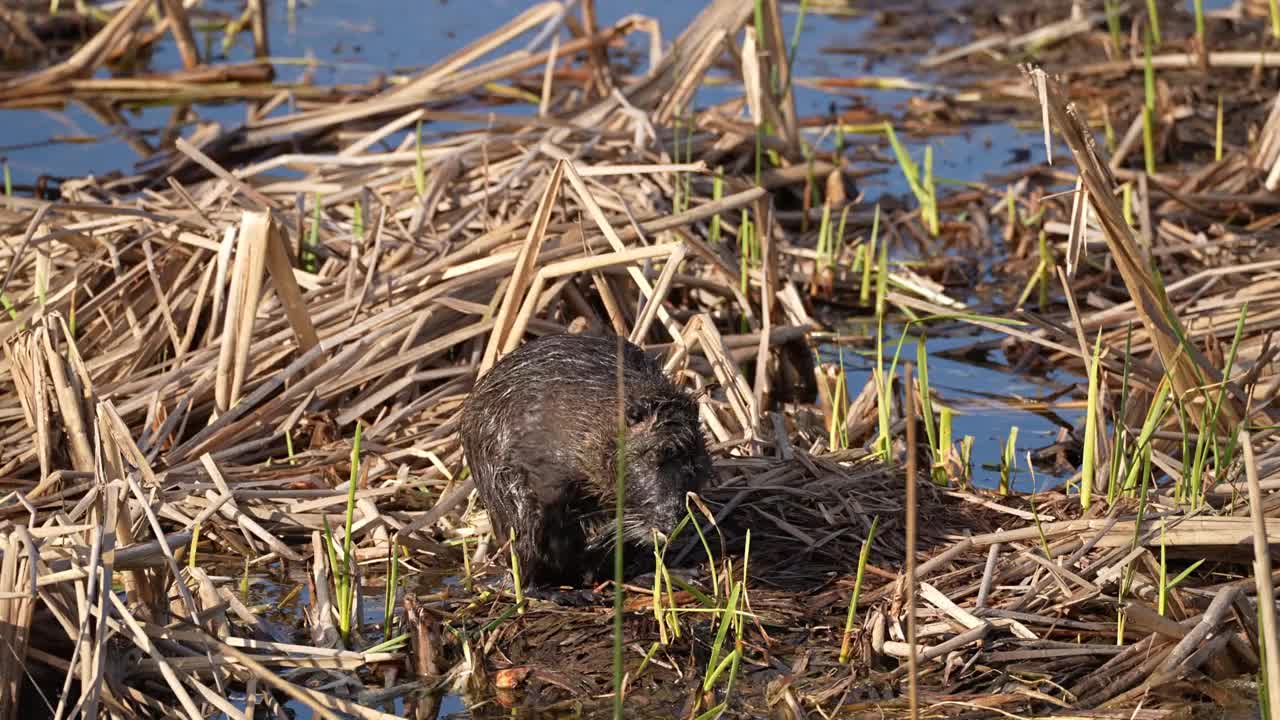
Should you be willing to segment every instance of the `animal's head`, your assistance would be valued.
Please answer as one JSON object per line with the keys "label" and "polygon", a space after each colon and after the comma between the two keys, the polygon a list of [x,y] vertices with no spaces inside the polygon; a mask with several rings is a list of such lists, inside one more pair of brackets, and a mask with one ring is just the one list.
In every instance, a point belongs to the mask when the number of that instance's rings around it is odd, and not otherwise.
{"label": "animal's head", "polygon": [[699,491],[711,476],[711,462],[699,421],[696,401],[685,392],[673,387],[667,392],[639,398],[629,398],[626,410],[627,431],[625,449],[626,466],[625,525],[628,539],[647,543],[653,540],[652,529],[668,536],[686,515],[686,493]]}

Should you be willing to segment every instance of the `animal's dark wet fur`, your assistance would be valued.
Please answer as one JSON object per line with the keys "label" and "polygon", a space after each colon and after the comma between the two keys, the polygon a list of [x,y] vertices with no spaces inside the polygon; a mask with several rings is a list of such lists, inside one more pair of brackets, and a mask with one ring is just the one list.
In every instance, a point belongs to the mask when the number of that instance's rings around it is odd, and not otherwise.
{"label": "animal's dark wet fur", "polygon": [[[532,586],[576,585],[593,579],[611,553],[614,536],[617,424],[617,339],[555,334],[531,341],[503,358],[478,381],[462,410],[460,429],[463,448],[497,540],[504,543],[512,529],[523,581]],[[628,342],[623,353],[626,424],[625,449],[625,537],[630,544],[650,544],[653,528],[669,535],[684,516],[686,492],[697,491],[712,472],[694,397],[665,377],[657,360]]]}

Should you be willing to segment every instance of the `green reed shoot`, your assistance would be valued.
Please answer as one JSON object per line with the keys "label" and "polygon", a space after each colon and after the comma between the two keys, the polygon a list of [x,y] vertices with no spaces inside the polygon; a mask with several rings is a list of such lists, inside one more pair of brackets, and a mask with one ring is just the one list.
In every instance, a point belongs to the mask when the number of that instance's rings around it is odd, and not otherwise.
{"label": "green reed shoot", "polygon": [[1121,30],[1118,4],[1117,0],[1105,0],[1104,5],[1109,34],[1114,47],[1118,52],[1122,46],[1121,41],[1122,37]]}
{"label": "green reed shoot", "polygon": [[[796,22],[793,28],[792,36],[790,41],[787,58],[788,78],[794,77],[790,71],[794,68],[795,59],[808,8],[809,0],[801,0],[798,11]],[[840,136],[838,134],[837,139],[837,147],[839,147],[839,140]],[[787,87],[783,89],[784,94]]]}
{"label": "green reed shoot", "polygon": [[[662,555],[660,540],[656,531],[653,532],[653,550],[655,562],[655,569],[652,590],[652,600],[654,616],[659,630],[659,643],[665,647],[670,641],[667,632],[667,617],[663,610],[663,581],[666,570]],[[678,627],[678,623],[673,623],[673,628]]]}
{"label": "green reed shoot", "polygon": [[1205,26],[1203,4],[1203,0],[1193,0],[1193,4],[1195,28],[1195,34],[1202,44],[1205,42]]}
{"label": "green reed shoot", "polygon": [[743,207],[741,214],[739,237],[739,245],[741,284],[741,290],[745,295],[748,291],[750,271],[759,265],[760,247],[755,226],[747,209]]}
{"label": "green reed shoot", "polygon": [[758,43],[763,44],[766,38],[764,20],[764,9],[763,0],[754,0],[753,5],[753,23]]}
{"label": "green reed shoot", "polygon": [[816,251],[815,270],[819,272],[833,266],[831,208],[829,203],[823,202]]}
{"label": "green reed shoot", "polygon": [[[733,579],[724,607],[715,606],[712,623],[717,629],[710,651],[710,655],[703,681],[703,692],[709,693],[727,669],[728,675],[724,690],[724,701],[695,717],[709,720],[723,713],[731,696],[745,648],[743,640],[744,618],[746,614],[748,566],[751,542],[751,534],[749,529],[746,535],[741,579]],[[725,645],[731,628],[734,633],[734,648],[726,654]],[[733,576],[732,561],[728,560],[725,572],[726,584]]]}
{"label": "green reed shoot", "polygon": [[416,124],[415,139],[415,160],[414,179],[415,187],[418,197],[421,198],[425,193],[426,188],[425,165],[422,143],[422,121],[418,120]]}
{"label": "green reed shoot", "polygon": [[388,549],[387,564],[387,576],[384,605],[384,641],[390,641],[395,608],[395,604],[400,578],[400,571],[401,561],[400,557],[401,547],[398,543],[392,542]]}
{"label": "green reed shoot", "polygon": [[1014,306],[1019,307],[1025,303],[1033,290],[1038,290],[1038,306],[1042,312],[1047,308],[1049,287],[1054,259],[1048,243],[1046,231],[1040,230],[1038,239],[1040,258],[1036,268],[1029,277]]}
{"label": "green reed shoot", "polygon": [[936,236],[939,231],[939,225],[936,188],[933,170],[933,150],[931,145],[927,145],[924,152],[923,165],[923,177],[922,184],[929,196],[929,215],[926,219],[929,224],[931,234]]}
{"label": "green reed shoot", "polygon": [[77,320],[77,297],[79,285],[77,273],[73,278],[73,291],[70,298],[68,312],[68,330],[73,340],[76,336]]}
{"label": "green reed shoot", "polygon": [[[652,591],[655,619],[659,627],[661,645],[669,645],[668,628],[673,637],[679,638],[681,633],[678,621],[678,611],[674,596],[674,583],[665,561],[666,553],[687,525],[691,523],[696,524],[697,520],[686,499],[686,514],[665,541],[654,531],[653,542],[655,563],[654,584]],[[715,606],[699,593],[693,592],[705,606]],[[662,600],[664,587],[667,599],[667,611],[663,609]],[[708,561],[715,562],[709,555]]]}
{"label": "green reed shoot", "polygon": [[[716,564],[707,538],[693,512],[692,500],[686,496],[686,511],[693,520],[692,524],[705,554],[709,561],[708,565],[709,573],[711,577],[710,582],[714,594],[713,605],[718,607],[720,586],[717,575]],[[719,534],[719,528],[715,525],[713,516],[708,517]]]}
{"label": "green reed shoot", "polygon": [[928,359],[926,336],[922,333],[917,342],[917,353],[918,389],[920,397],[920,413],[923,419],[926,434],[931,450],[932,460],[930,476],[936,484],[945,484],[947,479],[944,463],[947,445],[943,444],[940,431],[935,425],[933,408],[929,382]]}
{"label": "green reed shoot", "polygon": [[248,558],[245,558],[240,584],[240,592],[242,600],[247,604],[249,600],[249,587],[250,589],[249,577],[250,563]]}
{"label": "green reed shoot", "polygon": [[352,226],[353,240],[358,243],[364,238],[364,218],[361,201],[357,199],[353,203],[353,211]]}
{"label": "green reed shoot", "polygon": [[1002,457],[1000,467],[999,495],[1008,495],[1012,485],[1012,478],[1016,471],[1016,443],[1018,432],[1018,426],[1014,425],[1010,429]]}
{"label": "green reed shoot", "polygon": [[313,273],[318,269],[318,258],[315,250],[318,246],[318,237],[321,220],[321,197],[318,193],[313,195],[313,203],[311,224],[304,241],[300,259],[304,269],[308,272]]}
{"label": "green reed shoot", "polygon": [[876,255],[876,247],[878,239],[878,232],[880,217],[880,206],[877,202],[874,208],[872,229],[869,241],[863,245],[863,253],[864,261],[859,296],[860,304],[866,306],[870,300],[870,287],[872,260]]}
{"label": "green reed shoot", "polygon": [[193,569],[197,567],[197,555],[199,539],[201,527],[201,523],[196,523],[192,530],[192,536],[189,548],[188,559],[188,567]]}
{"label": "green reed shoot", "polygon": [[850,654],[853,626],[856,615],[856,610],[865,569],[878,526],[879,516],[874,516],[867,536],[862,545],[859,555],[855,576],[854,586],[847,612],[839,659],[840,664],[848,663]]}
{"label": "green reed shoot", "polygon": [[[354,508],[360,470],[360,449],[362,433],[362,424],[357,421],[351,454],[351,466],[345,516],[342,563],[340,567],[332,566],[338,587],[336,593],[339,606],[339,628],[344,641],[349,640],[355,597],[355,584],[353,576],[353,562],[351,553],[352,529],[354,518]],[[332,536],[330,532],[330,546],[332,552]]]}
{"label": "green reed shoot", "polygon": [[884,366],[884,317],[882,313],[877,313],[876,364],[873,370],[877,393],[877,409],[878,433],[875,443],[876,451],[885,462],[891,458],[892,445],[891,430],[892,386],[892,376]]}
{"label": "green reed shoot", "polygon": [[876,282],[875,312],[878,317],[884,318],[886,307],[888,276],[888,251],[887,242],[880,242],[877,267]]}
{"label": "green reed shoot", "polygon": [[740,600],[744,586],[741,581],[734,579],[726,604],[717,617],[717,631],[711,647],[711,652],[703,685],[704,692],[711,690],[719,676],[737,656],[739,651],[735,648],[730,654],[724,655],[724,646],[729,630],[740,623]]}
{"label": "green reed shoot", "polygon": [[520,556],[516,555],[516,528],[510,528],[508,534],[509,545],[508,549],[511,554],[511,584],[515,585],[516,593],[516,611],[518,615],[525,615],[525,579],[520,577]]}
{"label": "green reed shoot", "polygon": [[849,212],[852,205],[847,203],[842,210],[840,219],[836,229],[833,243],[832,266],[836,265],[839,259],[845,240],[845,234]]}
{"label": "green reed shoot", "polygon": [[942,484],[948,483],[947,459],[952,451],[952,434],[953,412],[950,407],[942,405],[939,412],[939,440],[938,445],[940,449],[942,465],[939,469]]}
{"label": "green reed shoot", "polygon": [[[713,191],[712,196],[713,202],[717,202],[723,198],[723,166],[717,166],[713,179]],[[711,245],[716,246],[720,242],[721,236],[721,226],[720,213],[715,213],[710,220],[709,234]]]}
{"label": "green reed shoot", "polygon": [[1120,385],[1120,397],[1114,413],[1115,420],[1112,429],[1111,455],[1112,459],[1108,466],[1108,504],[1114,502],[1117,493],[1119,469],[1126,454],[1129,435],[1124,420],[1127,416],[1130,391],[1130,378],[1132,363],[1132,349],[1133,321],[1127,324],[1123,367]]}
{"label": "green reed shoot", "polygon": [[1099,382],[1101,367],[1101,331],[1096,338],[1094,352],[1088,370],[1088,390],[1080,494],[1081,508],[1088,509],[1091,503],[1095,479],[1098,449],[1099,418],[1101,410],[1101,400]]}
{"label": "green reed shoot", "polygon": [[1148,15],[1150,23],[1150,33],[1156,45],[1160,45],[1162,41],[1161,36],[1158,9],[1156,0],[1147,0]]}
{"label": "green reed shoot", "polygon": [[1269,0],[1269,15],[1270,15],[1273,37],[1280,39],[1280,1],[1276,0]]}
{"label": "green reed shoot", "polygon": [[1116,490],[1115,494],[1122,492],[1132,496],[1135,492],[1141,493],[1147,480],[1145,476],[1140,481],[1144,484],[1139,486],[1139,473],[1144,465],[1149,463],[1152,439],[1163,421],[1169,408],[1168,403],[1171,387],[1166,377],[1159,386],[1134,446],[1134,454],[1131,460],[1122,486]]}
{"label": "green reed shoot", "polygon": [[1030,451],[1026,455],[1026,460],[1031,476],[1031,489],[1027,496],[1034,526],[1036,530],[1041,550],[1046,560],[1053,561],[1053,556],[1048,541],[1047,537],[1040,520],[1040,516],[1035,503],[1035,494],[1037,489],[1034,466]]}
{"label": "green reed shoot", "polygon": [[364,650],[365,653],[395,652],[403,648],[411,636],[409,633],[404,633],[397,636],[384,639],[384,641]]}
{"label": "green reed shoot", "polygon": [[1121,186],[1122,194],[1122,215],[1127,226],[1134,226],[1133,201],[1133,184],[1130,182],[1126,182]]}
{"label": "green reed shoot", "polygon": [[287,458],[290,465],[296,464],[296,460],[295,451],[293,446],[292,431],[289,430],[284,433],[286,448]]}
{"label": "green reed shoot", "polygon": [[[1124,598],[1128,595],[1138,568],[1135,563],[1129,563],[1125,569],[1118,584],[1116,603],[1119,609],[1117,613],[1117,630],[1116,641],[1117,645],[1123,645],[1125,626],[1127,617],[1124,608]],[[1139,495],[1133,533],[1130,545],[1131,550],[1137,550],[1140,545],[1142,533],[1142,526],[1147,508],[1146,482],[1144,481]],[[1150,457],[1148,451],[1145,456]]]}
{"label": "green reed shoot", "polygon": [[10,197],[13,195],[11,169],[7,160],[0,161],[0,167],[2,167],[3,177],[3,187],[5,196]]}
{"label": "green reed shoot", "polygon": [[633,680],[641,676],[656,653],[662,646],[660,642],[654,641],[651,645],[649,649],[646,653],[640,665],[637,669],[633,677]]}
{"label": "green reed shoot", "polygon": [[468,593],[474,593],[474,588],[473,573],[471,565],[471,560],[470,551],[468,545],[468,540],[465,535],[458,539],[461,546],[464,573],[463,580],[464,587]]}
{"label": "green reed shoot", "polygon": [[[740,279],[740,290],[745,295],[749,294],[750,280],[750,272],[756,265],[755,260],[758,255],[757,244],[755,237],[755,229],[748,210],[744,207],[741,212],[739,235]],[[744,332],[749,331],[749,324],[747,318],[744,314],[740,321]]]}
{"label": "green reed shoot", "polygon": [[15,323],[19,320],[19,315],[14,305],[5,293],[0,293],[0,305]]}
{"label": "green reed shoot", "polygon": [[[673,153],[673,160],[678,163],[692,157],[693,127],[693,120],[689,117],[676,117],[674,126]],[[677,173],[674,184],[673,211],[679,213],[688,208],[691,189],[689,185],[689,173]],[[681,135],[684,134],[684,149],[682,153]]]}
{"label": "green reed shoot", "polygon": [[1223,154],[1223,101],[1221,93],[1218,96],[1215,129],[1215,136],[1214,157],[1215,161],[1221,161]]}
{"label": "green reed shoot", "polygon": [[[1156,102],[1156,95],[1154,73],[1154,68],[1152,60],[1152,33],[1144,35],[1144,89],[1145,101],[1143,107],[1143,141],[1145,168],[1148,175],[1155,174],[1154,142]],[[1156,40],[1158,42],[1158,34]]]}
{"label": "green reed shoot", "polygon": [[1046,231],[1042,229],[1039,233],[1040,269],[1039,277],[1038,302],[1039,309],[1042,313],[1047,311],[1049,300],[1049,289],[1052,275],[1051,270],[1055,263],[1051,248],[1048,242]]}
{"label": "green reed shoot", "polygon": [[829,427],[828,447],[833,450],[840,449],[847,449],[848,445],[847,422],[848,407],[849,403],[846,373],[843,363],[843,348],[840,352],[840,363],[834,389],[831,393],[831,419]]}
{"label": "green reed shoot", "polygon": [[886,121],[884,125],[884,132],[890,143],[901,171],[921,208],[922,217],[930,234],[936,236],[939,231],[939,225],[936,196],[932,173],[932,146],[926,147],[924,158],[925,167],[923,173],[897,138],[892,125]]}
{"label": "green reed shoot", "polygon": [[1213,454],[1215,469],[1220,471],[1228,466],[1234,453],[1234,436],[1227,438],[1227,448],[1220,447],[1216,430],[1221,408],[1226,399],[1228,383],[1238,352],[1239,345],[1243,338],[1243,333],[1248,311],[1248,302],[1241,307],[1231,346],[1228,351],[1223,370],[1223,380],[1218,386],[1216,395],[1210,397],[1201,409],[1201,419],[1193,459],[1192,471],[1189,476],[1189,496],[1192,502],[1198,504],[1202,499],[1204,469],[1206,465],[1209,454]]}

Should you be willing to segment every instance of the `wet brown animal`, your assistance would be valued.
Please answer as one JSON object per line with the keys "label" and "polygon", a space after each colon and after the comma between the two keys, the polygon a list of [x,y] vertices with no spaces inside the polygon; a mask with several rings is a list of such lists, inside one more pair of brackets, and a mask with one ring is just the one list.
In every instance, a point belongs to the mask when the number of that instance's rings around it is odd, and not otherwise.
{"label": "wet brown animal", "polygon": [[[478,381],[462,410],[460,432],[466,458],[498,543],[507,541],[512,531],[523,582],[532,587],[571,585],[593,580],[610,554],[615,535],[617,416],[617,339],[555,334],[531,341],[503,358]],[[686,493],[697,491],[711,474],[711,463],[699,421],[696,399],[666,377],[656,359],[630,343],[624,343],[625,441],[624,537],[629,545],[651,545],[653,529],[669,535],[685,515]]]}

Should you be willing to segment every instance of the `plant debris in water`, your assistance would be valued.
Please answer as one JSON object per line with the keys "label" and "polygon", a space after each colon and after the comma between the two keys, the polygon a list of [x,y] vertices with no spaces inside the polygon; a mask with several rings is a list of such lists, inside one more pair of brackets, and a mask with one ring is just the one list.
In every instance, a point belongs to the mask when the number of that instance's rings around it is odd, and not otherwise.
{"label": "plant debris in water", "polygon": [[[132,173],[5,189],[0,384],[0,710],[6,717],[437,716],[443,693],[463,698],[474,716],[543,711],[607,715],[619,692],[628,717],[1165,717],[1280,712],[1280,656],[1270,552],[1280,471],[1276,400],[1280,260],[1274,241],[1280,157],[1280,99],[1274,95],[1275,4],[1248,2],[1197,17],[1168,3],[953,3],[973,35],[919,61],[939,85],[918,85],[901,118],[836,107],[828,118],[799,116],[796,87],[871,87],[847,78],[799,77],[782,12],[835,12],[824,3],[715,0],[668,46],[635,67],[618,62],[617,45],[658,26],[637,15],[600,27],[592,4],[537,3],[483,39],[400,82],[343,89],[273,84],[262,2],[223,20],[227,33],[251,32],[258,61],[215,65],[192,40],[193,9],[178,1],[129,0],[109,6],[18,5],[3,10],[3,104],[205,96],[249,101],[243,126],[204,126],[171,142]],[[621,636],[615,638],[606,582],[566,605],[502,589],[508,538],[493,538],[467,478],[456,418],[473,380],[528,336],[560,332],[618,333],[661,355],[668,371],[699,395],[716,474],[676,539],[658,546],[654,572],[626,581]],[[973,437],[953,437],[954,402],[930,383],[928,346],[906,334],[958,335],[976,328],[984,335],[947,351],[1034,374],[1067,367],[1088,381],[1023,406],[1083,410],[1050,446],[1023,453],[1009,427],[997,488],[974,480]],[[919,138],[998,118],[1043,128],[1048,162],[959,187],[944,182]],[[911,47],[948,17],[908,3],[871,10],[881,46],[842,51],[884,57]],[[172,33],[185,67],[164,77],[133,73],[125,61]],[[892,165],[911,196],[868,201],[853,180]],[[873,357],[867,382],[852,381],[842,362],[814,364],[816,346]],[[863,338],[835,332],[851,316],[876,329]],[[624,652],[621,685],[610,670],[616,642]],[[1010,481],[1019,467],[1033,476],[1030,493]],[[1049,464],[1067,480],[1035,481]],[[274,577],[278,595],[254,589]]]}

